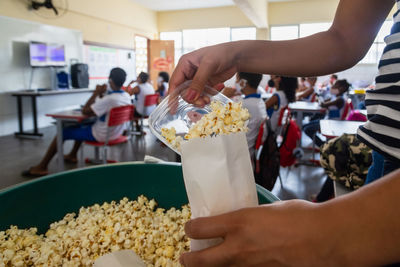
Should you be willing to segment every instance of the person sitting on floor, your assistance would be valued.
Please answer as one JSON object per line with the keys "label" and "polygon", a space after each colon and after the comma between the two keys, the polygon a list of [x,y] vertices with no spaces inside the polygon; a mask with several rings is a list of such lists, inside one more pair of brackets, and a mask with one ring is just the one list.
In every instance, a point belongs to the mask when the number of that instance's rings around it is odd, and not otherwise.
{"label": "person sitting on floor", "polygon": [[296,89],[298,86],[298,82],[297,78],[280,76],[275,75],[271,75],[271,78],[269,82],[272,86],[276,88],[276,91],[265,103],[268,115],[270,118],[272,130],[275,132],[278,126],[278,122],[280,115],[281,109],[285,107],[290,103],[295,102],[295,97]]}
{"label": "person sitting on floor", "polygon": [[[111,70],[108,83],[112,90],[107,93],[107,85],[105,84],[96,86],[96,88],[92,95],[86,103],[82,110],[82,114],[89,116],[98,116],[96,122],[92,124],[82,124],[78,126],[68,127],[63,129],[63,140],[75,140],[75,143],[70,153],[64,157],[66,161],[77,162],[77,153],[82,142],[83,141],[93,141],[104,142],[106,138],[107,130],[106,114],[114,107],[123,106],[131,104],[131,100],[129,94],[122,90],[121,88],[126,78],[126,74],[124,70],[120,68],[115,68]],[[23,172],[22,175],[30,177],[37,177],[49,174],[48,173],[48,165],[51,160],[57,151],[57,138],[55,137],[52,142],[45,155],[42,159],[39,164],[32,167],[28,170]],[[125,128],[123,124],[118,126],[114,126],[110,132],[109,139],[112,140],[118,138],[123,132]]]}
{"label": "person sitting on floor", "polygon": [[236,82],[235,84],[236,90],[225,90],[225,89],[221,92],[230,98],[235,95],[237,90],[241,92],[244,96],[242,100],[242,106],[248,110],[250,114],[250,118],[248,124],[248,130],[246,134],[249,150],[251,157],[255,156],[254,155],[254,148],[258,134],[260,126],[267,116],[264,102],[261,97],[261,95],[257,93],[257,89],[260,83],[262,78],[262,74],[240,72],[236,74]]}
{"label": "person sitting on floor", "polygon": [[[328,109],[328,119],[340,119],[342,113],[345,105],[346,99],[345,101],[344,94],[348,91],[350,84],[344,79],[342,80],[337,80],[330,90],[331,91],[332,99],[326,101],[320,104],[321,107]],[[311,139],[315,140],[315,144],[320,147],[324,143],[316,134],[320,129],[320,122],[319,124],[320,119],[316,119],[303,126],[304,131]]]}

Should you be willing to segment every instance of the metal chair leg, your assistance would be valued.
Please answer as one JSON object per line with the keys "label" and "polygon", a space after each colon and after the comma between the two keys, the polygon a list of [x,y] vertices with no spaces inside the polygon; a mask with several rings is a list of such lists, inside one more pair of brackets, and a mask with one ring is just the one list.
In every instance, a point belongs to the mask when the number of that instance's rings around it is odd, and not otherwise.
{"label": "metal chair leg", "polygon": [[84,151],[84,142],[82,142],[80,150],[80,158],[78,160],[78,167],[83,167],[85,166]]}
{"label": "metal chair leg", "polygon": [[99,154],[99,147],[96,146],[94,149],[95,155],[95,160],[97,163],[100,159]]}
{"label": "metal chair leg", "polygon": [[103,148],[103,154],[102,158],[103,164],[106,164],[107,162],[107,148],[105,145]]}

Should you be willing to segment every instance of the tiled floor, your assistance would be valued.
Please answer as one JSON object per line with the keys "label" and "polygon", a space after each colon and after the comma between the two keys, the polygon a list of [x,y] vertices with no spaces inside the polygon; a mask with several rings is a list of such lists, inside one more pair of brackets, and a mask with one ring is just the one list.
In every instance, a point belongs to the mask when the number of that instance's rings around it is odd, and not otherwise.
{"label": "tiled floor", "polygon": [[[56,132],[55,126],[44,128],[40,130],[45,134],[42,138],[36,139],[23,139],[17,138],[12,135],[8,136],[0,137],[0,160],[1,164],[0,173],[0,189],[29,180],[21,176],[21,172],[31,166],[37,163],[43,155]],[[295,198],[308,199],[313,195],[318,193],[325,178],[322,168],[311,167],[307,166],[298,166],[300,167],[281,168],[282,186],[278,180],[272,192],[281,199],[291,199]],[[110,154],[110,158],[122,161],[142,161],[145,155],[153,156],[168,161],[176,161],[176,154],[156,140],[146,127],[147,134],[143,137],[134,137],[128,143],[112,148]],[[84,157],[93,157],[93,148],[89,147],[85,147]],[[56,173],[56,161],[54,158],[49,166],[50,173]],[[64,146],[64,151],[68,152],[72,145],[72,141],[67,141]],[[72,169],[78,166],[75,164],[66,164],[66,169]],[[311,141],[303,135],[303,144]],[[311,156],[306,154],[305,157]]]}

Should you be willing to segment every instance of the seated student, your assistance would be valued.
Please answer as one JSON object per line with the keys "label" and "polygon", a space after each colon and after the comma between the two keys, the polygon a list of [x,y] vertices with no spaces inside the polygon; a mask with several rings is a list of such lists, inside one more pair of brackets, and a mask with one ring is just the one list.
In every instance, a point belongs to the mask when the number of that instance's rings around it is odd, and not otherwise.
{"label": "seated student", "polygon": [[297,92],[301,92],[307,89],[307,85],[308,85],[306,82],[306,78],[304,77],[299,77],[298,80],[298,85],[299,83],[298,87]]}
{"label": "seated student", "polygon": [[269,82],[272,86],[276,88],[276,91],[265,103],[267,110],[268,115],[270,118],[272,130],[276,130],[278,125],[278,121],[280,116],[281,109],[291,103],[295,101],[295,96],[296,90],[298,86],[298,82],[297,78],[293,77],[288,77],[273,75],[272,74]]}
{"label": "seated student", "polygon": [[299,101],[304,101],[311,102],[312,99],[315,94],[316,88],[315,89],[317,78],[318,77],[307,77],[305,83],[305,88],[301,91],[296,95],[296,99]]}
{"label": "seated student", "polygon": [[[135,81],[131,81],[128,86],[127,88],[127,92],[131,95],[135,95],[136,96],[135,107],[135,117],[139,117],[148,116],[151,112],[153,110],[146,110],[144,106],[145,98],[148,95],[155,94],[155,91],[152,85],[148,82],[149,80],[149,74],[145,73],[146,72],[141,72],[138,76],[137,80]],[[133,87],[130,85],[134,84],[134,86]]]}
{"label": "seated student", "polygon": [[[328,109],[328,119],[340,119],[344,107],[346,102],[344,95],[348,90],[350,85],[344,78],[343,80],[339,80],[332,86],[331,90],[331,94],[333,98],[320,104],[321,107]],[[315,139],[315,144],[320,147],[324,142],[315,134],[320,130],[320,126],[319,119],[316,119],[307,124],[303,126],[304,131],[311,139]]]}
{"label": "seated student", "polygon": [[246,134],[248,145],[251,157],[255,156],[254,155],[254,148],[258,134],[260,126],[267,116],[264,102],[261,97],[261,95],[257,93],[257,89],[262,78],[262,74],[240,72],[236,74],[236,82],[235,84],[236,90],[229,90],[225,90],[221,91],[229,97],[234,96],[236,91],[240,91],[244,96],[242,102],[242,106],[248,110],[250,114],[250,117],[248,125],[248,131]]}
{"label": "seated student", "polygon": [[157,93],[161,96],[159,97],[163,97],[167,95],[168,90],[169,74],[166,72],[159,72],[157,80],[157,88],[156,93]]}
{"label": "seated student", "polygon": [[[77,152],[82,141],[92,141],[105,142],[107,131],[107,125],[105,119],[106,115],[112,108],[131,104],[130,96],[124,91],[121,88],[126,78],[126,74],[124,70],[120,68],[115,68],[111,70],[108,83],[112,90],[106,94],[107,88],[105,84],[96,86],[96,89],[85,105],[82,110],[82,114],[90,116],[97,116],[98,118],[94,124],[86,125],[88,124],[64,128],[63,131],[63,140],[74,140],[76,141],[72,150],[65,158],[67,161],[76,162],[77,160]],[[33,166],[28,170],[22,173],[24,176],[35,177],[43,176],[48,174],[48,165],[51,160],[57,151],[57,141],[55,136],[45,155],[38,165]],[[125,128],[123,124],[112,128],[109,138],[111,140],[118,138],[123,132]]]}

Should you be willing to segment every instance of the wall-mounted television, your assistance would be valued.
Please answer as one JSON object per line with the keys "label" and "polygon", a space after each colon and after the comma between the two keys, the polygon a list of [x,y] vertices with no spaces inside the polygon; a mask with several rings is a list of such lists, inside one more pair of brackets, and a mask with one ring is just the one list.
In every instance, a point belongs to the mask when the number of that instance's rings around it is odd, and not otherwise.
{"label": "wall-mounted television", "polygon": [[30,42],[29,46],[30,56],[30,65],[33,67],[59,66],[64,66],[66,65],[64,45],[60,44],[50,44],[39,42]]}

